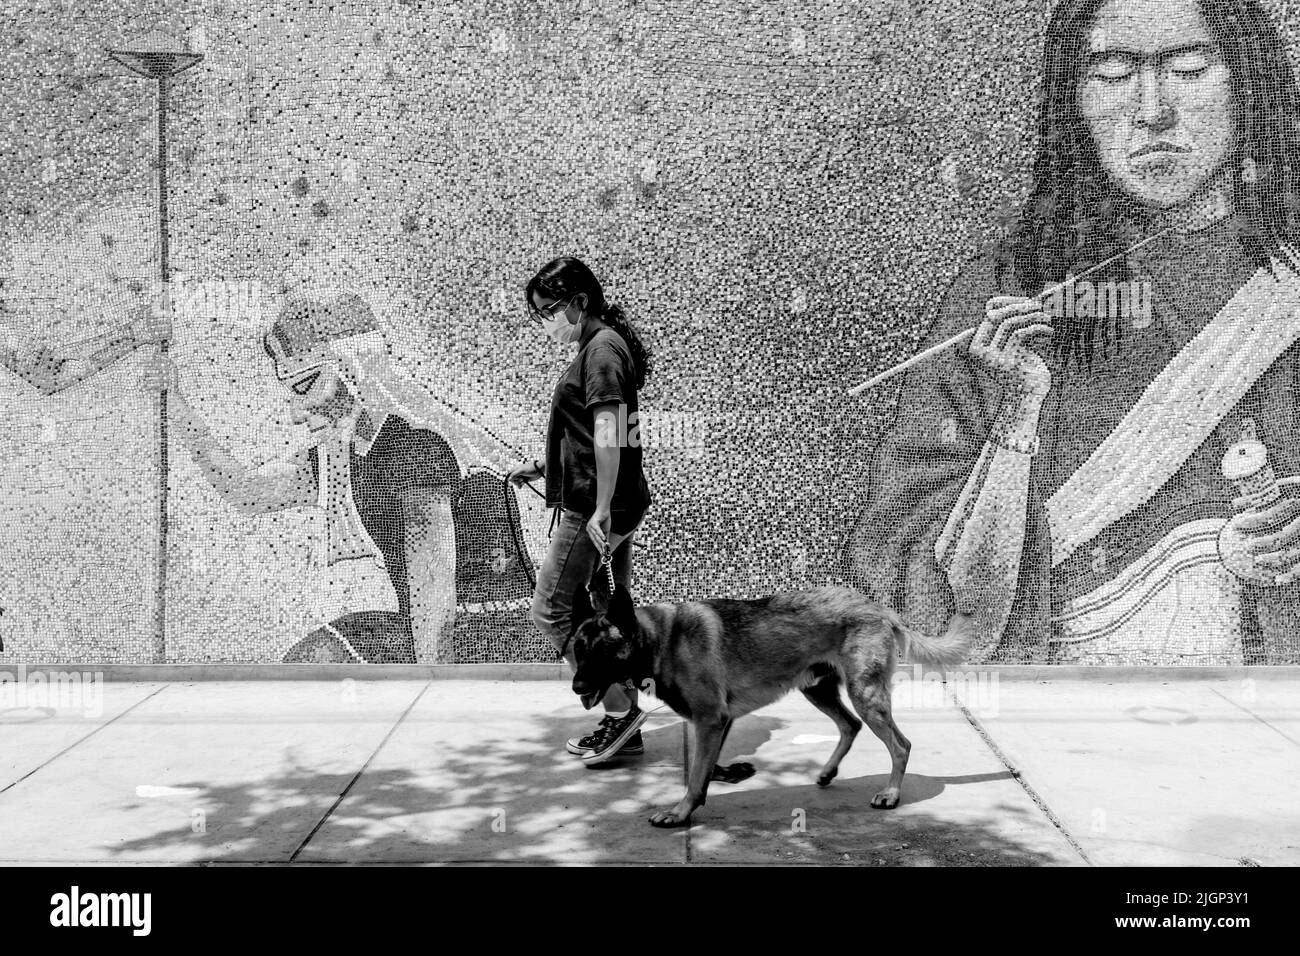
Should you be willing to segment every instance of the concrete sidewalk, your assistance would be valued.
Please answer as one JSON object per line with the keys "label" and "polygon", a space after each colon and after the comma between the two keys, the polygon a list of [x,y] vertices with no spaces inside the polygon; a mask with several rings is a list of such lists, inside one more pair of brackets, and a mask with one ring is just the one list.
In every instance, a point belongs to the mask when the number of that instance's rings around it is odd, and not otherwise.
{"label": "concrete sidewalk", "polygon": [[0,863],[266,863],[421,862],[630,863],[809,863],[881,865],[1300,864],[1300,812],[1292,789],[1300,779],[1300,677],[1214,676],[1205,680],[1113,679],[1100,675],[1083,679],[1013,678],[958,690],[967,708],[920,682],[899,684],[895,717],[914,747],[899,809],[872,811],[867,803],[888,775],[885,747],[864,730],[831,787],[821,791],[812,781],[834,742],[834,726],[797,694],[736,724],[722,760],[752,759],[759,773],[741,785],[716,784],[688,830],[659,831],[645,822],[650,811],[680,796],[688,737],[682,721],[664,710],[646,725],[646,755],[590,770],[561,749],[564,739],[593,724],[561,681],[442,680],[177,682],[106,682],[101,715],[73,707],[0,707]]}

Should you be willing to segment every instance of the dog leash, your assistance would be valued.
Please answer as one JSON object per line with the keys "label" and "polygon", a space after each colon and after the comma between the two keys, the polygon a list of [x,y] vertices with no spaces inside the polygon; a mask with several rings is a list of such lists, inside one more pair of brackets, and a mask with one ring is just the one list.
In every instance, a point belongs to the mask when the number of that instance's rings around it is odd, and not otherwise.
{"label": "dog leash", "polygon": [[[601,564],[605,568],[611,602],[612,601],[616,586],[612,564],[612,551],[607,538],[604,543]],[[596,569],[599,570],[600,566]]]}
{"label": "dog leash", "polygon": [[[603,547],[601,562],[597,568],[598,572],[603,565],[605,571],[611,600],[615,591],[616,585],[612,563],[612,551],[607,538]],[[630,697],[639,692],[643,694],[651,694],[646,685],[652,688],[655,687],[653,677],[647,677],[639,687],[633,678],[629,678],[621,684]],[[665,703],[661,703],[652,710],[644,711],[647,719],[664,710],[670,710]],[[565,650],[569,644],[566,640]],[[590,596],[590,585],[587,590]]]}
{"label": "dog leash", "polygon": [[[616,585],[612,565],[612,551],[607,538],[604,543],[600,562],[597,567],[597,571],[604,567],[609,588],[610,601],[612,601]],[[559,654],[559,659],[563,659],[573,638],[572,631],[561,648]],[[589,601],[592,593],[590,582],[586,585]]]}
{"label": "dog leash", "polygon": [[[611,597],[611,602],[616,586],[612,564],[612,552],[607,539],[603,548],[602,564],[605,569]],[[633,678],[628,678],[622,685],[630,697],[639,691],[643,694],[650,693],[645,685],[654,686],[653,678],[648,677],[639,687]],[[663,710],[668,709],[666,705],[661,702],[659,706],[652,710],[645,712],[647,718]]]}

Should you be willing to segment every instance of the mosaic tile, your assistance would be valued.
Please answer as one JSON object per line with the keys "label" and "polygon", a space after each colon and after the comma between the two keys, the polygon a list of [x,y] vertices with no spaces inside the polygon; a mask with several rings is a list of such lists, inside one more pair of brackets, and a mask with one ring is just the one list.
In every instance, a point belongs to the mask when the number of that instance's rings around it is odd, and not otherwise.
{"label": "mosaic tile", "polygon": [[[6,204],[0,210],[0,637],[10,661],[544,661],[555,655],[528,612],[552,517],[538,495],[500,480],[512,464],[545,456],[550,395],[575,354],[524,321],[524,283],[559,254],[587,261],[654,355],[644,390],[645,468],[653,499],[631,560],[639,600],[749,597],[847,579],[936,630],[960,606],[982,622],[978,660],[1134,664],[1295,663],[1300,652],[1300,505],[1294,504],[1298,286],[1289,258],[1300,211],[1295,8],[1249,0],[742,2],[726,0],[259,2],[5,2],[0,74]],[[166,156],[170,330],[156,320],[160,269],[156,86],[107,55],[147,44],[203,58],[168,84]],[[1224,471],[1244,440],[1261,445],[1272,483]],[[849,388],[971,328],[971,336],[864,392]],[[331,394],[319,432],[293,388]]]}

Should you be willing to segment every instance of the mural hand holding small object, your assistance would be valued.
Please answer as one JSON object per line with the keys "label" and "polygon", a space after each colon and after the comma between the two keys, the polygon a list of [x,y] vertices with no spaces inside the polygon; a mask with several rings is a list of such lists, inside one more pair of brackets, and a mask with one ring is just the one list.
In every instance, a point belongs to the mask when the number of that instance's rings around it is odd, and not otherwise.
{"label": "mural hand holding small object", "polygon": [[1262,508],[1254,508],[1248,495],[1234,499],[1234,507],[1247,509],[1235,522],[1235,527],[1245,535],[1248,549],[1255,555],[1256,565],[1273,572],[1272,583],[1279,585],[1288,584],[1300,579],[1300,475],[1275,480],[1280,496],[1276,503]]}
{"label": "mural hand holding small object", "polygon": [[1258,439],[1254,420],[1246,419],[1240,439],[1225,452],[1222,464],[1223,476],[1233,482],[1239,494],[1231,503],[1237,512],[1222,529],[1219,539],[1219,553],[1226,567],[1243,580],[1262,585],[1285,585],[1300,579],[1300,483],[1300,475],[1277,479],[1268,460],[1267,447]]}

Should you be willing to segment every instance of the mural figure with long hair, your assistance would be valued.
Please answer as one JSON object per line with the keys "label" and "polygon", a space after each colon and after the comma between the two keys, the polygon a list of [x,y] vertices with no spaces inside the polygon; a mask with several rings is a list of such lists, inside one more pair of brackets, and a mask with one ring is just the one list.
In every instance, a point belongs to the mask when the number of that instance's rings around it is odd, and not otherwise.
{"label": "mural figure with long hair", "polygon": [[1300,661],[1300,283],[1295,246],[1300,227],[1300,96],[1280,36],[1256,0],[1065,0],[1054,12],[1046,36],[1037,147],[1030,193],[999,249],[968,264],[945,294],[924,346],[940,343],[975,325],[973,336],[907,372],[896,422],[873,455],[866,507],[848,543],[846,559],[854,580],[932,629],[958,609],[975,614],[983,637],[977,660],[1098,663],[1270,663]]}

